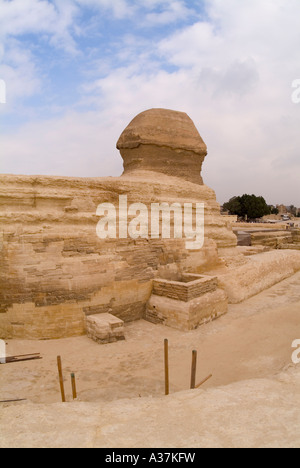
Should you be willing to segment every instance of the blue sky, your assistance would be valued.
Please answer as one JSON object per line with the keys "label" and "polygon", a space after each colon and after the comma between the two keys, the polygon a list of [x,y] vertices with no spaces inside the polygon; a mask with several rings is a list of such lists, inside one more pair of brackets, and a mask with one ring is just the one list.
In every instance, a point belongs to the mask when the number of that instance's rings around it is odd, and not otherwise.
{"label": "blue sky", "polygon": [[210,150],[203,168],[204,181],[215,190],[220,203],[246,192],[264,196],[268,203],[300,204],[299,178],[300,174],[300,105],[292,102],[292,82],[300,77],[300,0],[13,0],[0,0],[0,78],[6,82],[6,104],[0,104],[0,173],[82,176],[119,176],[122,172],[122,161],[115,147],[120,133],[137,113],[152,107],[162,107],[188,112]]}

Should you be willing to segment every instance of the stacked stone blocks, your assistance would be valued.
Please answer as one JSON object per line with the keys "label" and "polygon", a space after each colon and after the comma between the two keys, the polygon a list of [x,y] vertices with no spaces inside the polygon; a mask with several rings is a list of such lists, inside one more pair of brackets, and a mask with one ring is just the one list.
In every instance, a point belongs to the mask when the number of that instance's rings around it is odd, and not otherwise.
{"label": "stacked stone blocks", "polygon": [[218,281],[216,277],[212,277],[200,275],[183,274],[179,281],[171,281],[163,279],[158,279],[154,280],[153,292],[147,305],[145,319],[153,323],[160,323],[178,329],[186,331],[196,329],[202,324],[213,320],[226,313],[228,309],[228,301],[226,293],[222,290],[218,288]]}

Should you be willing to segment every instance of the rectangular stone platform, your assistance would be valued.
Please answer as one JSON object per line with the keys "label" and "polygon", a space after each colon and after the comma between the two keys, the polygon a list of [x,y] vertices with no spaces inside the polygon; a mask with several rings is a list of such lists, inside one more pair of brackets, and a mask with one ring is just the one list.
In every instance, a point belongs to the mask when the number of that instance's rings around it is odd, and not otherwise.
{"label": "rectangular stone platform", "polygon": [[202,324],[213,320],[226,313],[228,309],[228,302],[226,293],[222,290],[218,288],[218,279],[214,277],[190,274],[183,274],[179,281],[171,281],[163,279],[158,279],[154,280],[153,291],[146,308],[145,319],[153,323],[166,325],[184,331],[196,329]]}
{"label": "rectangular stone platform", "polygon": [[108,313],[101,313],[103,314],[91,315],[86,317],[86,326],[87,336],[95,341],[100,344],[105,344],[114,342],[122,340],[125,340],[124,331],[124,322],[120,319]]}
{"label": "rectangular stone platform", "polygon": [[187,274],[183,274],[179,281],[172,281],[161,279],[155,279],[153,282],[153,294],[166,297],[173,299],[182,301],[187,302],[208,292],[211,292],[217,289],[218,285],[218,281],[216,277],[201,276],[199,275],[185,273]]}

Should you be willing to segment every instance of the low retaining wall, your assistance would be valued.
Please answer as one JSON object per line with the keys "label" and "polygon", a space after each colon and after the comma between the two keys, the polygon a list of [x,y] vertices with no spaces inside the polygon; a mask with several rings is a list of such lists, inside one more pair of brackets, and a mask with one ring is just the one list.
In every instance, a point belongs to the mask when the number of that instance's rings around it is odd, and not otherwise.
{"label": "low retaining wall", "polygon": [[227,273],[218,275],[219,285],[226,293],[228,297],[229,303],[238,303],[261,292],[300,271],[300,251],[294,250],[276,250],[255,255],[247,258],[246,264],[229,269]]}

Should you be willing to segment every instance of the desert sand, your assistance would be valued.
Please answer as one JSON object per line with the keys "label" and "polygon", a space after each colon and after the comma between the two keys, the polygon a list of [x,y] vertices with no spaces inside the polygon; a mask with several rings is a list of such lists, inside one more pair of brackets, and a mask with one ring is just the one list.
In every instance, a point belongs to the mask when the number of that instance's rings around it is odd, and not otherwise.
{"label": "desert sand", "polygon": [[[184,332],[149,323],[142,320],[125,325],[126,341],[100,346],[85,336],[47,341],[8,340],[6,345],[9,355],[41,352],[42,360],[0,365],[0,400],[26,398],[27,402],[1,405],[0,447],[77,447],[300,447],[300,365],[291,364],[292,342],[300,337],[299,323],[300,305],[300,272],[273,287],[239,304],[230,304],[228,314],[194,331]],[[198,390],[189,390],[192,349],[198,350],[197,383],[211,373],[213,377]],[[166,337],[169,341],[170,367],[170,396],[164,397],[163,342]],[[61,404],[56,362],[57,354],[62,357],[67,403]],[[72,371],[76,376],[78,400],[72,401],[70,377]]]}

